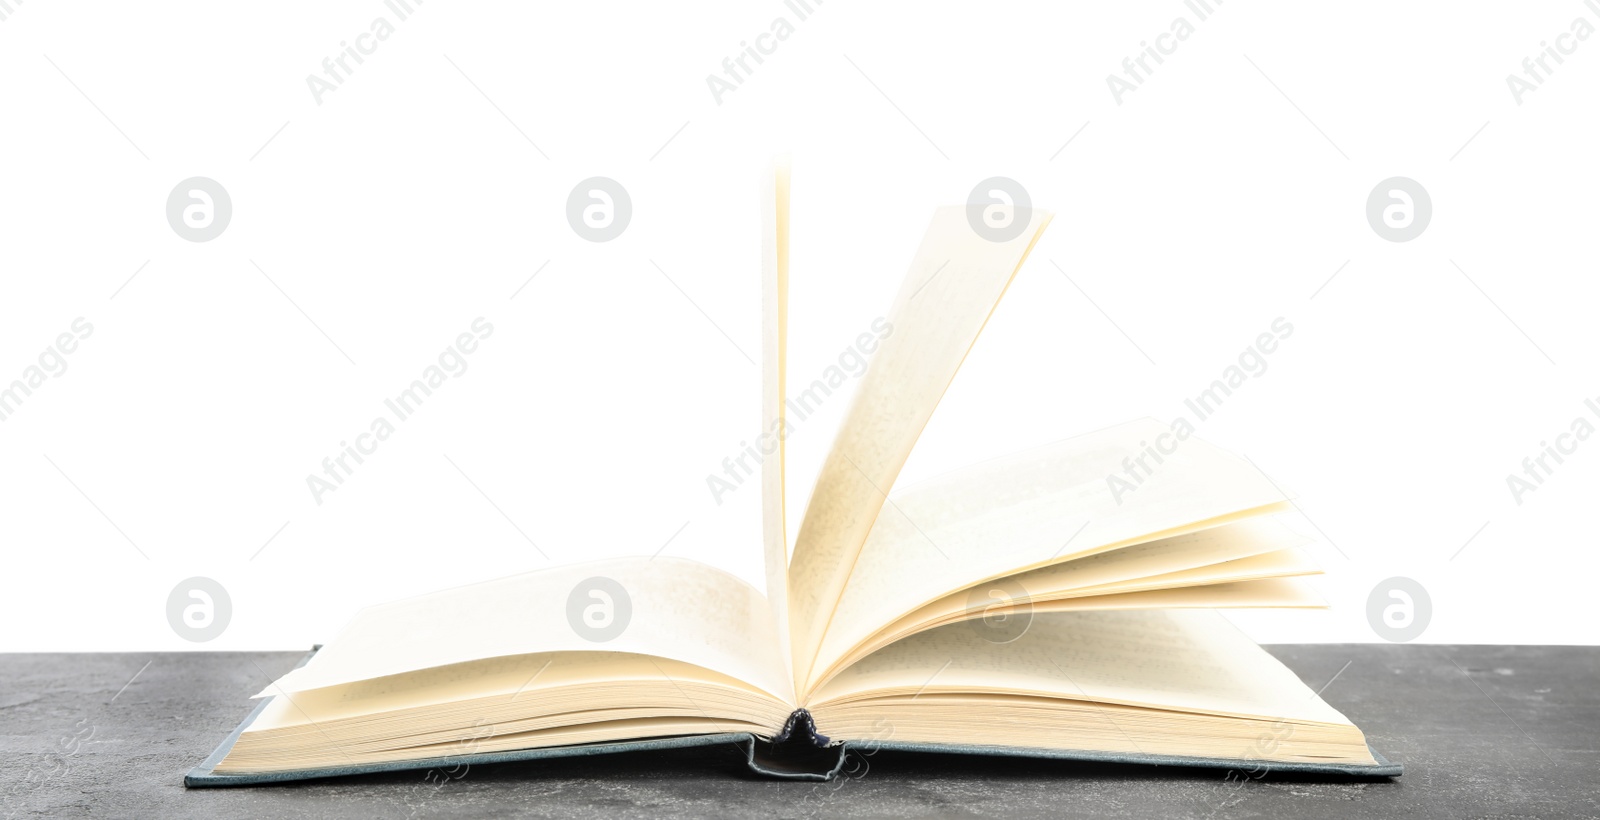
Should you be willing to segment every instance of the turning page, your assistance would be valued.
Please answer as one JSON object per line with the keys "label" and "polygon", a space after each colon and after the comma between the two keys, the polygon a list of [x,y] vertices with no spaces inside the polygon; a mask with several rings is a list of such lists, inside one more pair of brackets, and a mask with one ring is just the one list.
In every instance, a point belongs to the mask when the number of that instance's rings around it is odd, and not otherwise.
{"label": "turning page", "polygon": [[762,299],[762,426],[758,446],[761,452],[762,522],[767,595],[776,627],[776,638],[786,673],[790,668],[791,660],[788,615],[788,547],[785,508],[785,449],[789,428],[785,417],[789,230],[789,166],[786,158],[777,159],[762,190],[763,250]]}
{"label": "turning page", "polygon": [[[838,599],[808,679],[815,683],[828,667],[877,630],[933,600],[986,581],[1134,544],[1210,528],[1288,506],[1280,489],[1246,461],[1192,436],[1176,440],[1165,423],[1143,418],[955,471],[892,493],[893,502],[876,521],[858,552],[852,574]],[[1119,473],[1129,455],[1141,455],[1156,442],[1171,442],[1170,451],[1137,490],[1119,496],[1107,486],[1106,475]]]}
{"label": "turning page", "polygon": [[1017,237],[998,241],[980,236],[970,225],[965,207],[948,207],[937,210],[888,317],[894,331],[883,343],[866,371],[819,475],[799,529],[790,572],[790,610],[797,681],[805,681],[834,608],[844,590],[859,551],[911,449],[997,303],[1050,218],[1049,212],[1023,208],[1008,215],[1027,222]]}

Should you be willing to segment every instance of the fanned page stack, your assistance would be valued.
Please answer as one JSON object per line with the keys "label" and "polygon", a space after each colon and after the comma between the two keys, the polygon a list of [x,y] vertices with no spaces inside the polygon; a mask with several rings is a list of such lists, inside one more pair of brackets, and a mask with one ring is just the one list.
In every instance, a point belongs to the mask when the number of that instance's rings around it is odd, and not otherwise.
{"label": "fanned page stack", "polygon": [[[1309,542],[1273,517],[1290,506],[1277,486],[1244,460],[1150,420],[1114,426],[887,493],[965,356],[1050,219],[1046,212],[997,206],[988,216],[1026,225],[1014,238],[996,242],[975,232],[962,206],[937,210],[888,316],[888,326],[820,471],[791,550],[785,535],[783,434],[761,462],[768,595],[715,568],[671,557],[619,559],[525,574],[366,609],[335,639],[259,694],[256,711],[185,780],[191,786],[247,784],[386,770],[734,742],[755,770],[778,777],[826,778],[838,773],[848,749],[904,749],[1390,776],[1401,770],[1369,748],[1361,731],[1284,666],[1229,624],[1214,608],[1324,606],[1302,577],[1318,572],[1301,549]],[[788,179],[780,168],[765,192],[763,431],[784,431]],[[1134,492],[1115,492],[1105,480],[1131,458],[1148,458],[1149,474]]]}

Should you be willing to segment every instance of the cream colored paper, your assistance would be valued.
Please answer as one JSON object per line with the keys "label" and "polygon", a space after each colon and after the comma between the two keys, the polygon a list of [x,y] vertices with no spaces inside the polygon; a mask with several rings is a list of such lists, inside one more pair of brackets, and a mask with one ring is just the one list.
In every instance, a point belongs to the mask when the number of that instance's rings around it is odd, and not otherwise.
{"label": "cream colored paper", "polygon": [[762,299],[763,318],[762,371],[762,436],[758,445],[764,455],[761,464],[762,500],[762,532],[767,585],[766,593],[771,609],[784,672],[792,681],[788,593],[789,555],[785,506],[787,421],[785,417],[789,255],[789,166],[786,158],[777,159],[763,189],[763,250]]}
{"label": "cream colored paper", "polygon": [[1255,519],[1101,553],[976,585],[934,601],[880,628],[825,667],[819,667],[818,678],[884,644],[954,619],[983,617],[996,603],[1006,605],[1182,587],[1211,585],[1261,579],[1317,574],[1321,571],[1303,551],[1294,548],[1310,540],[1268,517]]}
{"label": "cream colored paper", "polygon": [[[810,681],[877,630],[928,603],[980,582],[1128,545],[1199,530],[1288,507],[1279,488],[1247,462],[1193,436],[1177,441],[1168,425],[1145,418],[949,473],[894,494],[867,536],[818,652]],[[1124,462],[1160,442],[1172,450],[1136,490],[1118,494],[1106,476],[1122,476]]]}
{"label": "cream colored paper", "polygon": [[[306,665],[277,681],[279,690],[293,692],[483,659],[546,652],[611,651],[655,656],[691,664],[744,681],[792,704],[794,697],[776,641],[776,628],[768,601],[747,583],[725,572],[689,560],[664,556],[655,558],[624,558],[550,569],[471,585],[365,609]],[[617,638],[601,644],[587,640],[569,625],[568,599],[579,583],[595,575],[613,579],[629,592],[631,611],[628,627]]]}
{"label": "cream colored paper", "polygon": [[1040,209],[1011,215],[1029,222],[1017,238],[999,243],[982,238],[968,225],[966,208],[952,207],[937,210],[888,317],[893,331],[874,355],[820,472],[797,535],[789,581],[796,675],[803,681],[868,532],[911,449],[981,329],[1051,216]]}
{"label": "cream colored paper", "polygon": [[1130,581],[1128,591],[1109,590],[1036,599],[1016,605],[997,602],[980,610],[956,607],[940,612],[935,605],[925,608],[878,633],[828,668],[820,667],[814,685],[807,690],[813,692],[843,670],[875,652],[922,631],[980,618],[1001,619],[1014,617],[1027,618],[1043,613],[1105,610],[1219,608],[1319,608],[1328,605],[1314,587],[1293,577],[1275,577],[1279,574],[1305,574],[1309,572],[1299,555],[1256,556],[1236,563],[1256,562],[1258,566],[1239,568],[1241,575],[1255,580],[1224,580],[1186,585],[1173,577],[1191,573],[1178,573],[1164,581],[1150,580],[1147,588]]}
{"label": "cream colored paper", "polygon": [[825,686],[810,707],[815,718],[842,740],[985,744],[1247,759],[1374,764],[1361,732],[1278,661],[1236,630],[1217,613],[1205,611],[1122,611],[1041,615],[1021,638],[1006,644],[989,643],[980,631],[958,624],[916,635],[862,661]]}
{"label": "cream colored paper", "polygon": [[894,692],[1010,692],[1233,716],[1280,718],[1311,722],[1350,724],[1346,717],[1321,700],[1286,667],[1247,638],[1218,613],[1201,610],[1136,610],[1036,615],[1030,628],[1019,640],[1003,644],[987,642],[980,631],[961,623],[913,636],[871,656],[842,673],[813,697],[814,707],[825,714],[827,705],[857,697]]}
{"label": "cream colored paper", "polygon": [[[1299,548],[1310,541],[1271,517],[1256,517],[1243,521],[1099,553],[978,584],[936,601],[935,606],[965,605],[974,592],[986,592],[1003,582],[1022,592],[1027,598],[1038,599],[1115,591],[1131,585],[1158,583],[1171,579],[1187,583],[1232,580],[1235,569],[1248,559],[1264,556],[1283,556],[1271,566],[1278,566],[1291,555],[1300,556]],[[1304,558],[1295,560],[1295,567],[1316,571]]]}

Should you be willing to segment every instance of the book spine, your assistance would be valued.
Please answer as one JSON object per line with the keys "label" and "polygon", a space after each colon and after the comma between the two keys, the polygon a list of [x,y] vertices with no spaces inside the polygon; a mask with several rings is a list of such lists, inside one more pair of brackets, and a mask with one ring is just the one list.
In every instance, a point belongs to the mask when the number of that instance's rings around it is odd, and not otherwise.
{"label": "book spine", "polygon": [[772,740],[775,745],[792,741],[806,743],[818,748],[825,748],[831,743],[830,738],[822,735],[817,731],[815,721],[807,709],[799,708],[792,713],[781,730]]}

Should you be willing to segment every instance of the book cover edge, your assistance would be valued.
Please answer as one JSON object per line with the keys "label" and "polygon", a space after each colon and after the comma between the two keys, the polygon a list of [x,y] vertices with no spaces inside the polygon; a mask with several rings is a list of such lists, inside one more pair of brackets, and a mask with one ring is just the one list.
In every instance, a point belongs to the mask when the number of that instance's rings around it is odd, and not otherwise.
{"label": "book cover edge", "polygon": [[[1224,769],[1247,769],[1253,772],[1290,772],[1347,775],[1365,777],[1396,777],[1402,774],[1403,766],[1384,757],[1368,744],[1377,766],[1325,763],[1304,763],[1222,758],[1190,757],[1021,747],[882,741],[834,743],[839,755],[827,772],[801,771],[782,764],[761,753],[758,738],[748,733],[729,733],[661,738],[449,756],[417,760],[239,775],[217,774],[215,769],[241,735],[272,700],[265,697],[211,754],[184,776],[184,786],[194,788],[262,785],[350,775],[607,754],[633,751],[698,747],[730,742],[742,749],[749,769],[758,774],[776,778],[819,781],[832,780],[843,769],[849,752],[870,755],[882,750],[1117,763]],[[800,722],[810,737],[791,739],[818,747],[828,745],[808,719]],[[300,659],[295,668],[305,665],[321,648],[319,644]]]}

